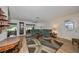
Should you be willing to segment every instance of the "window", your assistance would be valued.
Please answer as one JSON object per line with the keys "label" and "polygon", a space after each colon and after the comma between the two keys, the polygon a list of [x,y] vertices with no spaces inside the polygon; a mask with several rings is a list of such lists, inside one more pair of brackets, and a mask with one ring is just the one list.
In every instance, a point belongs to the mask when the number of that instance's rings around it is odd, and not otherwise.
{"label": "window", "polygon": [[17,34],[17,24],[15,23],[9,23],[10,25],[7,30],[7,37],[16,36]]}
{"label": "window", "polygon": [[19,22],[19,34],[22,35],[24,34],[24,22]]}
{"label": "window", "polygon": [[71,20],[66,20],[65,23],[65,28],[68,30],[73,30],[74,28],[74,22],[70,21]]}

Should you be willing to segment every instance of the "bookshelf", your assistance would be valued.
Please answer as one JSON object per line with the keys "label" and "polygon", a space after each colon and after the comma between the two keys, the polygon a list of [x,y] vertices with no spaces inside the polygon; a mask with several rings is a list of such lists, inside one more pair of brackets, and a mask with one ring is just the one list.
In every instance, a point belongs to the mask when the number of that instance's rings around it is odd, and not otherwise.
{"label": "bookshelf", "polygon": [[6,16],[4,11],[0,8],[0,33],[7,27],[9,26],[9,21],[5,18],[8,16]]}

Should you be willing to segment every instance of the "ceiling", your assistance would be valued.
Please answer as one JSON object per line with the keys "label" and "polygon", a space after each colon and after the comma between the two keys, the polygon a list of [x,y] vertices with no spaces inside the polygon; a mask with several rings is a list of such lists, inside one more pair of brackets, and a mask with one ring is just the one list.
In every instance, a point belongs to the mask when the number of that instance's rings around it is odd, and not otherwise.
{"label": "ceiling", "polygon": [[51,22],[51,20],[55,20],[54,19],[62,17],[68,15],[72,14],[77,13],[79,12],[79,7],[77,6],[71,7],[73,6],[15,6],[17,7],[14,6],[10,7],[12,6],[9,7],[10,11],[10,15],[12,19],[26,20],[28,21],[35,22]]}

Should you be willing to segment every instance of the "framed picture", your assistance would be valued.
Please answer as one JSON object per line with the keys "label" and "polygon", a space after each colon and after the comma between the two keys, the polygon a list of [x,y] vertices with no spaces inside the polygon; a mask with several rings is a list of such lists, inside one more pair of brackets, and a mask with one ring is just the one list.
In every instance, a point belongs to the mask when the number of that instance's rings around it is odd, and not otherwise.
{"label": "framed picture", "polygon": [[24,34],[24,22],[19,22],[19,33],[20,35]]}

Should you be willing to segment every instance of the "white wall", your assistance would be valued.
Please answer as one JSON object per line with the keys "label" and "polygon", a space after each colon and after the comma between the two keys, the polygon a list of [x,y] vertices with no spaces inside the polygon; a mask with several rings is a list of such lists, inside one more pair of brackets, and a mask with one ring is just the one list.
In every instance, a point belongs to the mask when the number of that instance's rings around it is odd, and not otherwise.
{"label": "white wall", "polygon": [[35,29],[51,29],[51,28],[50,24],[46,23],[36,23],[35,25]]}
{"label": "white wall", "polygon": [[[6,29],[1,32],[3,33],[0,33],[0,41],[6,39],[7,37],[7,33]],[[5,13],[6,16],[8,16],[8,14],[7,10],[8,12],[7,7],[4,7],[0,6],[1,9],[2,7],[2,9]],[[7,18],[8,20],[8,17]]]}
{"label": "white wall", "polygon": [[[79,13],[73,15],[69,15],[58,19],[52,20],[51,27],[52,25],[52,29],[54,24],[57,28],[58,36],[62,38],[65,38],[71,40],[73,38],[79,38]],[[70,20],[74,22],[75,23],[75,27],[73,31],[69,31],[65,28],[64,23],[65,20]]]}

